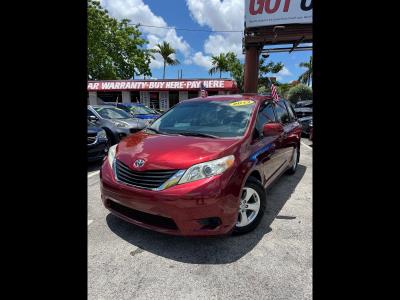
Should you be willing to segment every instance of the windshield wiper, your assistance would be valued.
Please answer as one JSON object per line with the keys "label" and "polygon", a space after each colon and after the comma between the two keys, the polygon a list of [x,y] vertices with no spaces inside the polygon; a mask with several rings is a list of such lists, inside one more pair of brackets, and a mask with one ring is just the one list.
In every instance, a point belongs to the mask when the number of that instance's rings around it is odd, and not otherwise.
{"label": "windshield wiper", "polygon": [[215,138],[219,138],[218,136],[207,134],[196,132],[176,132],[176,134],[188,136],[204,137]]}

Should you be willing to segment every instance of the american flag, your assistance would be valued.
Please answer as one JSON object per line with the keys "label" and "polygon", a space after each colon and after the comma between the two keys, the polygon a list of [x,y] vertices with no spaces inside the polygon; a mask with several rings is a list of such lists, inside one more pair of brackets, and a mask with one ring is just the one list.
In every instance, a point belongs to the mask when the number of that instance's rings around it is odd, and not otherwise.
{"label": "american flag", "polygon": [[271,84],[271,91],[273,99],[275,102],[279,101],[279,96],[277,92],[276,88],[274,84]]}
{"label": "american flag", "polygon": [[206,89],[205,88],[204,84],[202,82],[201,85],[201,97],[204,98],[208,96],[208,93]]}

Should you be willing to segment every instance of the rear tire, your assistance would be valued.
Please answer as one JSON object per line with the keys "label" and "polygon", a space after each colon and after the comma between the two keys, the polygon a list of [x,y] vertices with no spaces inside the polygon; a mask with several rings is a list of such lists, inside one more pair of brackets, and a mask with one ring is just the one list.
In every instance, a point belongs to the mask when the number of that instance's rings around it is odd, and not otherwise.
{"label": "rear tire", "polygon": [[249,177],[240,195],[240,202],[238,210],[238,218],[237,222],[234,227],[233,232],[234,235],[238,235],[247,233],[255,229],[259,224],[264,214],[265,209],[266,205],[266,195],[265,190],[260,181],[259,181],[253,177]]}

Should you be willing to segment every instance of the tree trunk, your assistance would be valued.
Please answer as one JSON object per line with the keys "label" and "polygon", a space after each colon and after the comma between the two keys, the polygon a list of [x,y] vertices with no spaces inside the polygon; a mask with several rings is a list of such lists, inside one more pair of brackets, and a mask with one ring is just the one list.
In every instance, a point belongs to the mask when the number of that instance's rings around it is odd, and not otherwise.
{"label": "tree trunk", "polygon": [[163,73],[163,79],[165,79],[165,73],[166,63],[164,59]]}

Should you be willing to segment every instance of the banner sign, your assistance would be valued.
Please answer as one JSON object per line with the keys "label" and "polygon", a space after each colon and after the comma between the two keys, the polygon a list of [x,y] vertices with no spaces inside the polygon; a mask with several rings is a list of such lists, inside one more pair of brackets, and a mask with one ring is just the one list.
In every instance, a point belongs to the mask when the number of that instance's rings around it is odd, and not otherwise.
{"label": "banner sign", "polygon": [[312,23],[312,0],[245,0],[245,20],[246,28],[255,27],[280,25],[300,23]]}
{"label": "banner sign", "polygon": [[175,81],[167,80],[154,80],[150,81],[130,80],[115,80],[111,81],[88,81],[87,90],[90,91],[107,91],[134,90],[199,90],[203,82],[205,88],[210,89],[216,89],[220,90],[227,89],[237,89],[236,85],[235,85],[233,80],[179,80]]}

